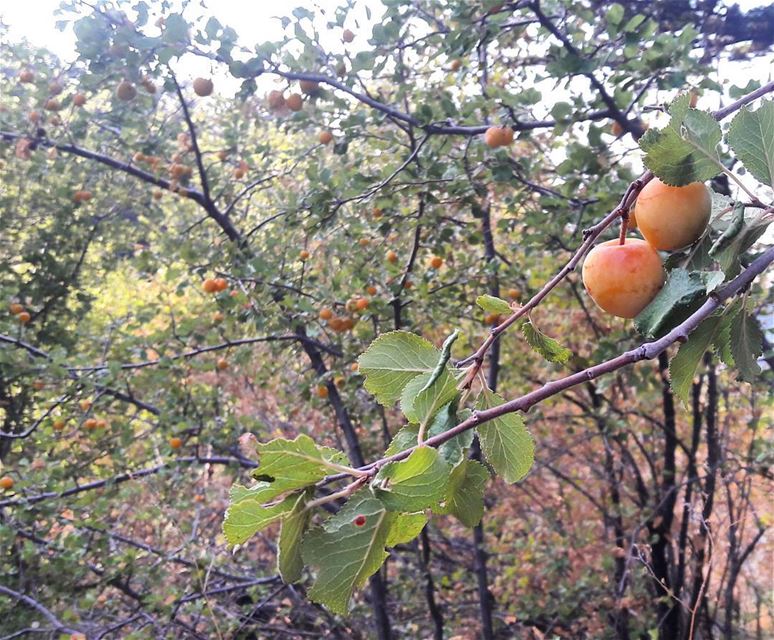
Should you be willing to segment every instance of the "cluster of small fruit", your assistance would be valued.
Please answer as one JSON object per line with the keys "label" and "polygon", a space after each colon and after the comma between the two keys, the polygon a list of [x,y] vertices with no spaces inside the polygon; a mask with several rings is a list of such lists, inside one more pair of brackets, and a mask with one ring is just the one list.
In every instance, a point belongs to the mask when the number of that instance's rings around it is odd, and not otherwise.
{"label": "cluster of small fruit", "polygon": [[628,238],[607,241],[593,248],[585,259],[582,271],[583,282],[586,290],[599,307],[610,314],[624,318],[634,318],[651,302],[663,285],[666,277],[659,251],[676,251],[692,245],[702,236],[709,222],[712,202],[710,192],[703,183],[696,182],[683,186],[671,186],[654,177],[640,192],[630,217],[629,226],[638,228],[645,239]]}

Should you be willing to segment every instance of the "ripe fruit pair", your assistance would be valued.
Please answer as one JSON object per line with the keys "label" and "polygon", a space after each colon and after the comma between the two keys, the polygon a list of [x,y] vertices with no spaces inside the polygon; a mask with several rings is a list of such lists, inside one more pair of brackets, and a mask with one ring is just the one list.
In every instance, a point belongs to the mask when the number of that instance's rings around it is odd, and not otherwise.
{"label": "ripe fruit pair", "polygon": [[628,238],[623,245],[617,240],[606,241],[590,251],[584,263],[582,273],[585,289],[600,308],[618,317],[632,318],[639,314],[654,298],[665,282],[665,274],[658,250],[671,251],[691,245],[703,234],[709,220],[711,209],[711,195],[703,183],[694,183],[681,187],[668,186],[655,177],[642,189],[635,206],[637,225],[646,240]]}
{"label": "ripe fruit pair", "polygon": [[207,293],[216,293],[225,290],[228,286],[228,281],[224,278],[216,278],[214,279],[207,279],[204,281],[202,286],[204,291]]}

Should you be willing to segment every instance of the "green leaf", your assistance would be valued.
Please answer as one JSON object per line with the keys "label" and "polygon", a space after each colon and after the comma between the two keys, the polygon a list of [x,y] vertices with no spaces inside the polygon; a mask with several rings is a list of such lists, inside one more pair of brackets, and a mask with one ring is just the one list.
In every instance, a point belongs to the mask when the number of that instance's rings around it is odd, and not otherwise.
{"label": "green leaf", "polygon": [[404,460],[387,464],[377,474],[372,484],[375,494],[390,511],[412,512],[434,507],[443,497],[450,471],[450,467],[435,448],[422,446],[415,450]]}
{"label": "green leaf", "polygon": [[695,372],[704,355],[717,339],[717,335],[722,325],[723,313],[716,313],[703,321],[691,334],[686,342],[681,345],[677,353],[672,359],[669,366],[671,385],[674,394],[681,399],[683,403],[687,405],[689,401],[689,396]]}
{"label": "green leaf", "polygon": [[449,374],[447,370],[443,370],[437,380],[427,388],[427,383],[433,374],[429,373],[418,376],[409,382],[404,389],[401,399],[401,408],[404,414],[410,422],[422,425],[427,425],[443,406],[449,403],[458,395],[455,379]]}
{"label": "green leaf", "polygon": [[489,471],[481,464],[472,460],[464,460],[452,470],[447,488],[446,500],[444,505],[445,511],[453,515],[465,525],[469,527],[474,527],[480,522],[484,511],[484,489],[490,477]]}
{"label": "green leaf", "polygon": [[762,103],[757,111],[753,111],[746,107],[739,111],[732,121],[727,137],[730,146],[749,172],[760,182],[774,189],[774,101],[769,100]]}
{"label": "green leaf", "polygon": [[[473,432],[469,430],[454,437],[440,445],[438,450],[442,457],[451,465],[455,465],[464,458],[465,452],[472,444]],[[385,452],[385,456],[390,456],[410,448],[416,445],[419,427],[415,424],[405,426],[398,431]],[[457,424],[457,416],[452,402],[439,411],[427,431],[428,438],[444,432]]]}
{"label": "green leaf", "polygon": [[477,296],[476,304],[487,313],[510,316],[513,312],[513,311],[508,302],[500,298],[487,294]]}
{"label": "green leaf", "polygon": [[423,511],[416,513],[402,513],[396,514],[389,532],[386,543],[386,547],[394,547],[400,544],[404,544],[409,542],[418,536],[427,523],[427,516]]}
{"label": "green leaf", "polygon": [[269,506],[263,506],[262,501],[256,498],[248,497],[231,504],[227,509],[223,525],[223,531],[229,544],[242,544],[255,534],[281,518],[294,507],[297,500],[296,496],[290,496],[279,502]]}
{"label": "green leaf", "polygon": [[417,335],[402,330],[384,334],[375,339],[364,353],[358,358],[359,372],[366,377],[365,388],[374,395],[379,403],[386,406],[391,405],[399,399],[406,384],[420,374],[432,372],[440,356],[440,351],[429,342]]}
{"label": "green leaf", "polygon": [[[355,494],[336,515],[325,521],[322,526],[309,532],[302,541],[302,557],[305,563],[316,570],[317,577],[308,594],[312,600],[324,605],[336,613],[346,616],[353,591],[363,585],[369,576],[377,571],[388,555],[384,549],[395,515],[387,512],[383,503],[377,499],[366,489]],[[361,526],[354,524],[357,516],[365,517],[365,523]]]}
{"label": "green leaf", "polygon": [[316,445],[309,436],[303,434],[292,440],[279,438],[266,443],[259,443],[256,448],[259,456],[260,466],[253,472],[256,478],[274,484],[283,491],[306,487],[320,480],[333,471],[340,470],[337,465],[346,465],[347,461],[345,454],[333,449]]}
{"label": "green leaf", "polygon": [[756,359],[762,354],[763,344],[763,334],[757,321],[744,309],[734,317],[730,330],[731,349],[735,365],[742,380],[750,382],[761,372]]}
{"label": "green leaf", "polygon": [[689,107],[690,96],[684,93],[671,104],[669,111],[671,116],[670,123],[663,129],[649,129],[640,140],[640,146],[646,154],[644,164],[665,183],[674,186],[681,186],[694,182],[710,179],[720,171],[717,147],[722,137],[720,126],[710,114]]}
{"label": "green leaf", "polygon": [[697,271],[689,272],[684,269],[678,268],[672,270],[668,275],[665,285],[651,302],[635,319],[635,326],[640,333],[648,337],[658,337],[666,333],[685,319],[703,303],[706,298],[708,290],[712,290],[723,281],[724,277],[721,272],[703,272]]}
{"label": "green leaf", "polygon": [[771,214],[763,213],[756,210],[747,213],[743,206],[737,206],[730,223],[718,240],[712,246],[709,253],[717,262],[727,277],[734,277],[741,269],[740,257],[750,249],[763,234],[774,218]]}
{"label": "green leaf", "polygon": [[310,492],[304,492],[296,501],[291,511],[283,518],[278,543],[278,571],[285,583],[293,583],[301,579],[303,564],[301,553],[302,538],[308,526],[311,516],[311,510],[305,509],[310,496]]}
{"label": "green leaf", "polygon": [[531,320],[523,323],[521,329],[529,345],[538,353],[550,362],[561,364],[566,364],[572,354],[570,350],[561,346],[556,340],[547,336],[538,330],[534,325]]}
{"label": "green leaf", "polygon": [[[519,414],[509,413],[491,420],[477,427],[481,448],[487,461],[506,482],[513,483],[523,478],[528,472],[534,462],[534,441],[525,426],[523,417]],[[485,389],[479,403],[480,408],[491,408],[504,403],[505,399],[495,393]]]}

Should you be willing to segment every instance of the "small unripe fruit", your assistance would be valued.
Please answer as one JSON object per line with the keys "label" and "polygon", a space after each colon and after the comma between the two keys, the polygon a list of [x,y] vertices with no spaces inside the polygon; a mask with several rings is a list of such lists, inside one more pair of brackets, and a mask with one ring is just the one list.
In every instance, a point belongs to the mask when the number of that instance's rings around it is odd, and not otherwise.
{"label": "small unripe fruit", "polygon": [[170,437],[168,441],[171,449],[176,450],[182,447],[183,442],[181,438],[177,437]]}
{"label": "small unripe fruit", "polygon": [[437,270],[441,267],[443,263],[443,259],[439,256],[434,256],[429,259],[429,264],[432,268]]}
{"label": "small unripe fruit", "polygon": [[294,93],[289,96],[286,101],[287,107],[292,111],[296,112],[301,110],[303,106],[303,100],[300,94],[296,94]]}
{"label": "small unripe fruit", "polygon": [[4,490],[8,491],[12,489],[14,485],[14,479],[7,475],[0,478],[0,487]]}
{"label": "small unripe fruit", "polygon": [[324,308],[320,310],[319,314],[319,318],[322,320],[329,320],[333,317],[333,313],[331,309],[327,308]]}
{"label": "small unripe fruit", "polygon": [[194,80],[193,85],[194,92],[201,97],[206,97],[212,94],[214,86],[212,80],[199,77]]}
{"label": "small unripe fruit", "polygon": [[229,364],[227,360],[223,358],[217,360],[216,365],[217,369],[220,370],[224,370],[228,368]]}
{"label": "small unripe fruit", "polygon": [[329,131],[322,131],[319,135],[319,142],[324,145],[329,144],[333,139],[333,134]]}
{"label": "small unripe fruit", "polygon": [[81,93],[76,93],[73,98],[73,105],[77,107],[81,107],[85,105],[86,101],[87,100],[85,95]]}
{"label": "small unripe fruit", "polygon": [[320,398],[324,399],[328,398],[329,392],[328,388],[324,385],[318,385],[316,389],[316,395]]}
{"label": "small unripe fruit", "polygon": [[353,362],[350,367],[351,371],[356,372],[359,370],[359,365],[357,362]]}
{"label": "small unripe fruit", "polygon": [[355,36],[355,34],[349,29],[345,29],[342,34],[342,40],[346,43],[350,43],[354,40]]}
{"label": "small unripe fruit", "polygon": [[160,200],[163,196],[163,192],[160,190],[154,190],[152,193],[152,197],[156,200]]}
{"label": "small unripe fruit", "polygon": [[10,313],[14,315],[17,315],[24,311],[24,306],[18,303],[13,303],[9,305],[9,309]]}
{"label": "small unripe fruit", "polygon": [[116,94],[117,98],[123,101],[131,101],[136,97],[137,93],[136,89],[132,83],[126,80],[122,80],[118,85],[116,89]]}
{"label": "small unripe fruit", "polygon": [[303,261],[307,260],[310,256],[310,253],[306,250],[301,250],[299,253],[299,259]]}
{"label": "small unripe fruit", "polygon": [[608,241],[594,247],[585,259],[582,270],[583,283],[587,291],[598,306],[609,313],[622,318],[634,318],[651,302],[663,285],[665,279],[665,275],[661,260],[656,250],[644,240],[628,238],[622,246],[617,239]]}
{"label": "small unripe fruit", "polygon": [[25,324],[29,323],[31,319],[31,315],[30,313],[26,311],[22,311],[16,316],[20,324]]}
{"label": "small unripe fruit", "polygon": [[309,80],[299,80],[299,86],[303,94],[314,95],[319,92],[319,86],[318,82],[313,81]]}
{"label": "small unripe fruit", "polygon": [[677,250],[692,244],[704,233],[710,218],[712,201],[709,191],[703,183],[696,182],[680,187],[670,186],[655,178],[646,184],[637,198],[636,207],[636,223],[644,238],[656,249],[667,251]]}
{"label": "small unripe fruit", "polygon": [[393,264],[397,262],[398,258],[398,256],[395,251],[389,249],[386,253],[386,258],[388,262],[393,263]]}

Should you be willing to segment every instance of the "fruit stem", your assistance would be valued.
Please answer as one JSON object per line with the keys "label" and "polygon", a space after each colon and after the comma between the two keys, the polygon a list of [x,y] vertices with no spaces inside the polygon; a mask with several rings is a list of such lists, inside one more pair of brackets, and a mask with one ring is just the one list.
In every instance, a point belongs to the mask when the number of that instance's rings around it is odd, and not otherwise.
{"label": "fruit stem", "polygon": [[629,216],[628,212],[621,213],[621,221],[619,239],[619,245],[624,245],[626,240],[626,235],[628,226]]}

